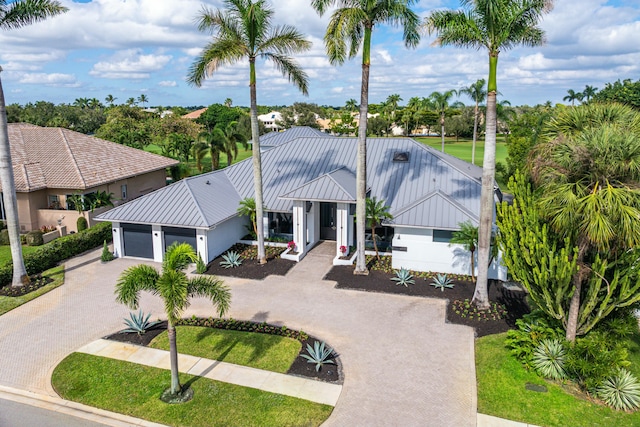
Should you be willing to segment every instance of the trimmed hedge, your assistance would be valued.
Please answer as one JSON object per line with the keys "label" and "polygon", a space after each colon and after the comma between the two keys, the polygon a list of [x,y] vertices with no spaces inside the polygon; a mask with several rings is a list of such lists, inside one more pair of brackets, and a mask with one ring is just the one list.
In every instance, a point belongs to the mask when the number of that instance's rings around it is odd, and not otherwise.
{"label": "trimmed hedge", "polygon": [[86,219],[82,216],[80,216],[77,220],[77,230],[78,232],[85,231],[87,228],[88,230],[88,223]]}
{"label": "trimmed hedge", "polygon": [[40,246],[44,244],[43,237],[43,233],[39,230],[35,230],[28,232],[26,236],[26,241],[29,246]]}
{"label": "trimmed hedge", "polygon": [[[27,272],[30,275],[37,274],[56,266],[60,262],[89,250],[102,246],[104,241],[112,241],[111,222],[103,222],[82,232],[68,235],[54,240],[47,244],[40,247],[35,251],[24,255],[24,261]],[[0,287],[11,283],[13,275],[13,266],[11,261],[7,264],[0,266]]]}

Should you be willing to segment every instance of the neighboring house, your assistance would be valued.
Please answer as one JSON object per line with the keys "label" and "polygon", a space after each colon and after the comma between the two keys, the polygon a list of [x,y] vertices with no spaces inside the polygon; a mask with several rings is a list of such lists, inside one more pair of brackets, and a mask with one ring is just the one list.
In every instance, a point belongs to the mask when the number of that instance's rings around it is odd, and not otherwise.
{"label": "neighboring house", "polygon": [[[45,226],[56,225],[59,219],[68,231],[76,231],[76,220],[80,215],[68,198],[73,194],[87,195],[102,190],[113,195],[114,204],[134,199],[166,185],[166,169],[179,163],[174,160],[62,128],[48,128],[27,124],[8,124],[8,130],[16,189],[20,230],[25,232]],[[83,212],[90,221],[95,213]],[[5,220],[4,209],[1,205],[0,213]]]}
{"label": "neighboring house", "polygon": [[268,132],[277,131],[281,130],[283,128],[277,124],[282,121],[282,117],[281,112],[273,111],[267,114],[258,115],[258,120],[262,122],[265,126]]}
{"label": "neighboring house", "polygon": [[182,116],[182,118],[185,118],[194,120],[199,118],[208,108],[209,107],[206,107],[201,109],[193,111]]}
{"label": "neighboring house", "polygon": [[[479,218],[482,169],[407,138],[372,138],[367,143],[367,172],[368,196],[385,201],[394,219],[376,230],[381,237],[380,247],[392,249],[394,268],[404,267],[415,270],[470,274],[470,255],[459,245],[450,245],[449,241],[461,222],[470,221],[477,225]],[[292,256],[299,260],[320,240],[335,241],[336,253],[334,263],[340,263],[340,246],[355,246],[356,159],[357,138],[339,138],[322,135],[295,138],[264,151],[262,157],[265,237],[279,237],[296,242],[298,254]],[[236,215],[241,199],[254,197],[252,161],[247,159],[224,169],[185,179],[99,215],[97,219],[112,221],[115,253],[119,256],[141,257],[161,261],[166,247],[175,241],[185,241],[191,244],[205,261],[211,261],[247,234],[248,218]],[[506,271],[494,263],[490,273],[492,277],[506,279]],[[497,189],[496,200],[502,197]]]}

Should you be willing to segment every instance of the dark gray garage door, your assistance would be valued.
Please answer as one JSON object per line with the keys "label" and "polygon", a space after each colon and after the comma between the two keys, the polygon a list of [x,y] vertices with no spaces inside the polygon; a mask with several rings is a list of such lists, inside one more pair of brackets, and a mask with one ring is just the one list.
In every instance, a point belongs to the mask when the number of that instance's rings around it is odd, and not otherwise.
{"label": "dark gray garage door", "polygon": [[153,252],[152,229],[151,225],[127,224],[122,224],[123,231],[124,253],[125,256],[137,257],[153,259]]}
{"label": "dark gray garage door", "polygon": [[175,242],[183,243],[187,243],[191,245],[197,251],[196,234],[196,229],[190,229],[170,227],[164,227],[162,228],[164,235],[165,249]]}

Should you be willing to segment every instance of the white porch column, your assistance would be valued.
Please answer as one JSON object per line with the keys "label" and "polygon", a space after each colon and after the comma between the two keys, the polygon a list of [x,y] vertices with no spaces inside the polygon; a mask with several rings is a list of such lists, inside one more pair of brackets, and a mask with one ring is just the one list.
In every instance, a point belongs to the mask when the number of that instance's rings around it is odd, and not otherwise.
{"label": "white porch column", "polygon": [[356,246],[354,239],[354,229],[355,225],[354,223],[355,219],[355,215],[350,213],[352,209],[355,213],[355,204],[347,204],[348,208],[347,225],[347,242],[348,242],[347,246]]}
{"label": "white porch column", "polygon": [[336,246],[335,250],[337,256],[341,256],[340,247],[343,246],[349,247],[349,226],[348,222],[349,216],[349,204],[345,203],[337,203],[336,216],[336,224],[337,228],[336,233]]}
{"label": "white porch column", "polygon": [[118,222],[112,222],[113,249],[115,257],[124,257],[123,237],[123,233],[122,228]]}
{"label": "white porch column", "polygon": [[196,232],[196,242],[197,248],[196,248],[198,256],[206,263],[208,262],[208,253],[207,234],[207,230],[197,229]]}
{"label": "white porch column", "polygon": [[163,262],[164,250],[164,238],[162,230],[160,225],[152,225],[152,237],[153,247],[154,261],[159,262]]}
{"label": "white porch column", "polygon": [[300,254],[306,251],[307,224],[306,209],[306,202],[304,201],[295,200],[294,203],[293,210],[294,234],[293,239],[297,247],[297,250]]}
{"label": "white porch column", "polygon": [[263,214],[263,235],[264,239],[268,239],[269,237],[269,227],[268,212],[264,211]]}

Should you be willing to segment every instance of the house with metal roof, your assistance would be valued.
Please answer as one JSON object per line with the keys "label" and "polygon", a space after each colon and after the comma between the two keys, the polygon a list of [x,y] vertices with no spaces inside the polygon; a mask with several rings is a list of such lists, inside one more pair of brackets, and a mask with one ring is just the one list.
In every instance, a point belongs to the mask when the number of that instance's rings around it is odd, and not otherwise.
{"label": "house with metal roof", "polygon": [[[64,225],[68,231],[76,231],[76,219],[81,215],[86,217],[90,224],[95,213],[86,208],[80,215],[69,197],[76,194],[88,198],[98,191],[112,194],[115,204],[127,201],[151,192],[166,185],[166,169],[179,163],[171,159],[66,129],[45,127],[21,123],[8,124],[8,132],[16,191],[20,229],[24,232],[46,226]],[[0,214],[4,220],[4,211],[0,197]]]}
{"label": "house with metal roof", "polygon": [[[449,244],[453,232],[459,229],[461,222],[468,221],[477,225],[479,220],[482,169],[408,138],[373,138],[367,142],[367,195],[384,201],[394,218],[376,230],[380,238],[379,245],[393,252],[393,268],[466,274],[470,273],[470,254],[460,246]],[[296,243],[297,255],[287,255],[299,261],[320,240],[335,241],[336,252],[335,263],[342,263],[340,246],[355,246],[356,161],[357,139],[318,135],[310,137],[297,137],[262,152],[263,193],[265,212],[263,219],[265,237],[283,237]],[[142,257],[161,261],[166,247],[176,240],[191,243],[202,258],[209,262],[247,235],[249,220],[238,216],[236,211],[241,199],[254,197],[252,161],[247,159],[224,169],[185,179],[110,210],[97,218],[113,222],[115,252],[120,256]],[[495,264],[491,270],[491,277],[506,279],[506,271]]]}

